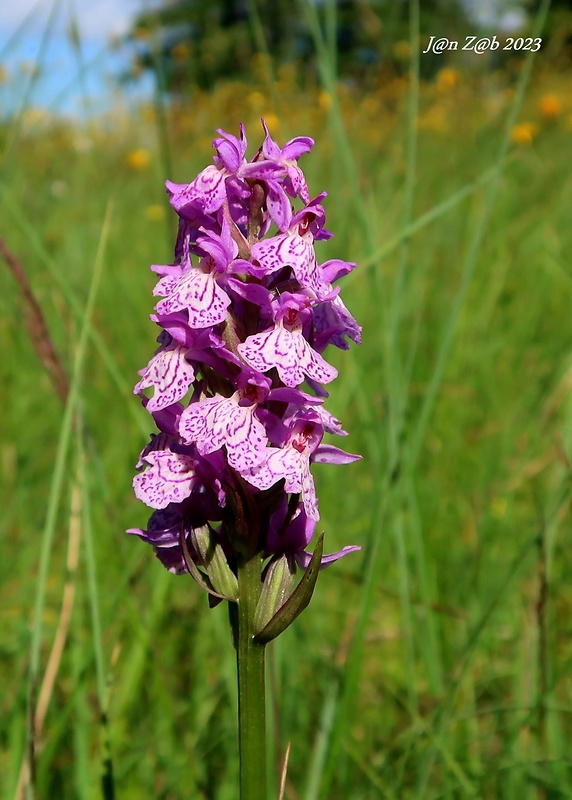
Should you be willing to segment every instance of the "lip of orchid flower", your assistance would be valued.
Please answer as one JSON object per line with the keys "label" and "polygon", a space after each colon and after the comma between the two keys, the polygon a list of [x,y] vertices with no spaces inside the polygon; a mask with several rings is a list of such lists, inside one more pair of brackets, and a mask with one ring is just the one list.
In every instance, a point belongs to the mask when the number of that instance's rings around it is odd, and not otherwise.
{"label": "lip of orchid flower", "polygon": [[228,284],[229,274],[234,272],[240,274],[249,270],[251,263],[237,257],[240,249],[231,235],[228,219],[224,216],[220,234],[201,227],[195,246],[203,255],[196,268],[189,258],[187,264],[162,267],[154,267],[155,271],[162,272],[163,276],[155,286],[154,294],[164,297],[156,305],[157,314],[163,316],[186,310],[188,316],[188,324],[191,329],[201,329],[213,326],[225,320],[231,300],[225,288]]}
{"label": "lip of orchid flower", "polygon": [[135,495],[149,506],[158,509],[164,508],[171,503],[180,503],[190,495],[195,483],[195,459],[190,455],[186,455],[170,451],[160,451],[156,450],[147,454],[144,459],[147,465],[146,469],[134,477],[133,484]]}
{"label": "lip of orchid flower", "polygon": [[188,406],[181,414],[179,425],[179,432],[184,442],[196,444],[200,455],[206,455],[225,446],[229,465],[241,474],[259,463],[263,458],[268,439],[265,427],[255,415],[258,404],[267,398],[271,383],[262,376],[251,374],[246,376],[240,373],[237,389],[231,397],[224,397],[218,394]]}
{"label": "lip of orchid flower", "polygon": [[181,400],[187,393],[195,378],[195,371],[192,365],[186,360],[187,349],[174,343],[161,349],[151,360],[146,369],[141,371],[142,378],[136,385],[133,390],[135,394],[141,394],[145,388],[154,387],[154,395],[147,404],[147,410],[151,412],[161,410]]}
{"label": "lip of orchid flower", "polygon": [[313,238],[308,228],[304,230],[304,235],[300,235],[299,231],[300,225],[291,225],[288,231],[258,242],[253,245],[251,252],[254,270],[253,274],[259,277],[265,277],[286,267],[290,267],[296,279],[302,288],[311,290],[320,299],[329,289],[320,272],[313,246]]}
{"label": "lip of orchid flower", "polygon": [[285,479],[284,487],[286,492],[294,494],[301,494],[306,513],[310,519],[317,521],[319,517],[314,481],[310,471],[310,462],[337,464],[347,464],[360,459],[361,456],[348,453],[332,445],[321,445],[324,429],[321,419],[315,410],[308,409],[296,413],[289,422],[288,437],[281,448],[266,447],[265,459],[257,466],[249,469],[243,475],[246,481],[260,489],[267,489],[281,479]]}
{"label": "lip of orchid flower", "polygon": [[295,387],[302,383],[307,376],[320,383],[329,383],[338,375],[337,370],[326,362],[311,346],[304,336],[304,322],[312,316],[308,297],[303,294],[294,294],[286,292],[277,298],[273,304],[274,309],[274,326],[257,334],[249,336],[243,343],[238,345],[238,352],[251,367],[263,373],[275,367],[281,379],[286,386]]}
{"label": "lip of orchid flower", "polygon": [[216,325],[224,320],[231,300],[227,293],[220,287],[216,280],[216,272],[204,271],[189,264],[180,277],[167,276],[159,281],[154,290],[154,294],[164,297],[157,303],[155,308],[158,314],[164,315],[186,310],[189,316],[189,326],[194,329],[204,328]]}
{"label": "lip of orchid flower", "polygon": [[281,479],[285,480],[284,487],[285,491],[292,494],[301,494],[305,510],[310,519],[318,520],[319,516],[314,483],[310,470],[310,457],[321,441],[323,434],[323,428],[318,416],[312,411],[302,411],[297,413],[290,422],[288,438],[282,448],[267,447],[262,462],[242,473],[245,480],[261,490],[267,489]]}

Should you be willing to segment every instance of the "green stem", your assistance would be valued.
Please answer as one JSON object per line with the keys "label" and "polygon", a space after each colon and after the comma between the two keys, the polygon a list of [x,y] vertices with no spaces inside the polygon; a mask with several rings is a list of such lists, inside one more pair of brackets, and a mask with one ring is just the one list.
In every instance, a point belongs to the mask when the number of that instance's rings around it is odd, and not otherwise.
{"label": "green stem", "polygon": [[240,800],[267,800],[266,777],[265,677],[265,646],[254,642],[254,616],[261,589],[261,560],[258,555],[247,560],[240,558],[238,569],[239,600],[238,605],[238,635],[237,648],[239,745],[240,763]]}

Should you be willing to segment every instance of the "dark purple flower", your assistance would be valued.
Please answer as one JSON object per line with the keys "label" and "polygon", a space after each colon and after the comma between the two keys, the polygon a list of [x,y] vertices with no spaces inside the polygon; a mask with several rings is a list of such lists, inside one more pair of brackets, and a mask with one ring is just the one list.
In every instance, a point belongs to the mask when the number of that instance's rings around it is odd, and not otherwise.
{"label": "dark purple flower", "polygon": [[[169,571],[175,574],[182,574],[188,572],[180,545],[180,536],[181,530],[184,525],[184,515],[181,507],[177,505],[171,505],[165,508],[154,512],[148,522],[147,529],[134,528],[128,529],[127,533],[138,536],[141,540],[152,545],[158,558]],[[185,531],[185,536],[189,533]]]}
{"label": "dark purple flower", "polygon": [[[267,552],[275,556],[286,555],[294,559],[302,569],[306,568],[311,558],[311,554],[306,549],[311,542],[315,531],[316,521],[308,517],[302,504],[298,504],[292,514],[289,505],[284,498],[280,506],[274,513],[270,519],[267,543]],[[360,550],[358,546],[348,546],[337,552],[323,555],[321,559],[322,568],[331,564],[352,552]]]}

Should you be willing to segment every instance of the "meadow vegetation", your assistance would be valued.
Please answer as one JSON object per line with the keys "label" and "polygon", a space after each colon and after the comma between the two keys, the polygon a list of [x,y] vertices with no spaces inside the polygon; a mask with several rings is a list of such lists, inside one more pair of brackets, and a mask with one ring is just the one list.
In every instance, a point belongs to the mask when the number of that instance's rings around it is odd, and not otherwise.
{"label": "meadow vegetation", "polygon": [[[340,82],[328,71],[302,87],[293,66],[273,73],[260,55],[249,81],[225,81],[172,106],[116,107],[98,118],[69,121],[29,108],[2,123],[1,236],[23,265],[73,385],[66,412],[27,334],[23,293],[4,264],[0,272],[0,370],[4,401],[0,424],[1,508],[0,795],[14,798],[25,753],[29,696],[50,673],[49,700],[37,745],[37,798],[110,798],[149,798],[234,800],[237,780],[235,664],[223,606],[209,611],[206,597],[190,579],[167,575],[146,547],[123,531],[146,522],[148,512],[132,495],[134,462],[149,434],[149,420],[130,391],[153,346],[151,263],[169,263],[176,221],[162,187],[165,177],[185,183],[209,162],[216,127],[235,133],[245,121],[252,153],[262,140],[261,115],[280,144],[299,134],[316,139],[314,153],[303,163],[312,195],[327,189],[328,228],[336,234],[325,255],[359,262],[345,286],[344,301],[363,326],[363,345],[331,357],[340,371],[328,405],[351,433],[342,445],[365,458],[346,468],[314,467],[327,552],[355,542],[364,548],[323,573],[310,608],[273,646],[269,666],[270,738],[276,772],[291,741],[286,798],[348,800],[427,798],[562,798],[572,796],[570,479],[572,451],[572,174],[572,74],[538,54],[529,77],[524,58],[486,71],[464,62],[444,66],[419,84],[406,73],[371,75],[366,87]],[[61,656],[48,660],[57,635],[65,640]]]}

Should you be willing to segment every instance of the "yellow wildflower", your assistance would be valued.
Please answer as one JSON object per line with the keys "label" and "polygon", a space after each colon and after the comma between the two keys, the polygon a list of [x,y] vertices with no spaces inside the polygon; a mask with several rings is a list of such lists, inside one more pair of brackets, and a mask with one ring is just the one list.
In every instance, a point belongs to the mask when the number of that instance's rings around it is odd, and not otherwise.
{"label": "yellow wildflower", "polygon": [[493,498],[490,504],[490,512],[492,517],[499,520],[503,519],[506,515],[508,504],[507,499],[503,497],[497,497]]}
{"label": "yellow wildflower", "polygon": [[393,54],[396,59],[403,62],[407,61],[410,57],[410,45],[409,41],[405,40],[398,40],[393,46]]}
{"label": "yellow wildflower", "polygon": [[143,148],[140,148],[129,152],[126,157],[126,163],[129,168],[135,171],[141,171],[147,168],[150,162],[150,156],[149,151]]}
{"label": "yellow wildflower", "polygon": [[366,94],[361,103],[361,110],[368,116],[372,116],[379,113],[380,109],[380,103],[379,98],[372,94]]}
{"label": "yellow wildflower", "polygon": [[152,222],[160,221],[165,218],[165,209],[163,205],[156,204],[148,205],[145,211],[145,215],[148,220]]}
{"label": "yellow wildflower", "polygon": [[256,112],[261,110],[264,106],[266,101],[265,96],[259,91],[254,91],[250,92],[247,96],[247,101],[252,110]]}
{"label": "yellow wildflower", "polygon": [[318,96],[318,104],[322,110],[326,111],[330,109],[332,104],[332,99],[330,93],[325,90],[321,90]]}
{"label": "yellow wildflower", "polygon": [[514,126],[511,133],[511,140],[513,143],[523,145],[531,143],[538,133],[538,127],[536,124],[528,122],[523,122]]}
{"label": "yellow wildflower", "polygon": [[274,131],[279,130],[280,126],[280,121],[276,114],[272,112],[268,112],[265,116],[265,121],[268,128],[270,132]]}
{"label": "yellow wildflower", "polygon": [[542,116],[547,119],[554,119],[560,115],[562,111],[562,104],[560,99],[556,94],[551,93],[541,96],[539,103],[539,109]]}
{"label": "yellow wildflower", "polygon": [[436,78],[437,85],[440,90],[449,90],[458,85],[460,75],[458,71],[452,68],[446,67],[438,71]]}
{"label": "yellow wildflower", "polygon": [[446,110],[442,105],[437,104],[431,107],[422,115],[417,118],[417,125],[420,130],[427,130],[436,133],[443,133],[447,132],[449,128]]}

